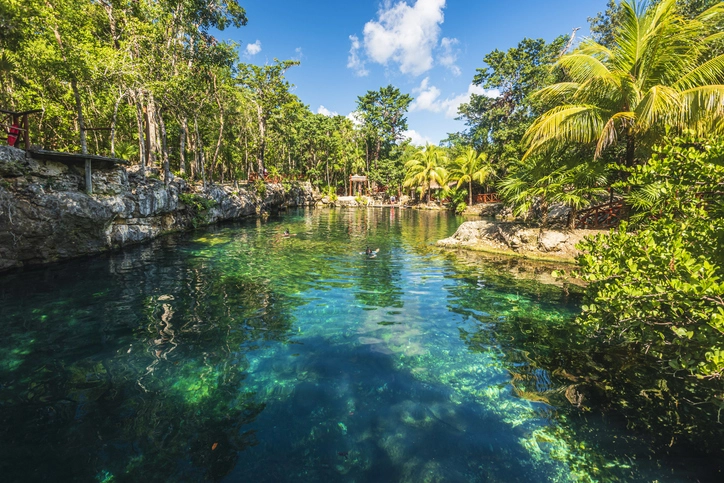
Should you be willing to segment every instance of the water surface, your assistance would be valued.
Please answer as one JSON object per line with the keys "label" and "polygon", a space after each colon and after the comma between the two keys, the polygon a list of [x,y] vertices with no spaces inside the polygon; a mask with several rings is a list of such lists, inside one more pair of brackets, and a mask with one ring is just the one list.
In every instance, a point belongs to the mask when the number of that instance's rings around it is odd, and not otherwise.
{"label": "water surface", "polygon": [[[589,409],[582,396],[584,381],[561,368],[578,341],[571,325],[580,301],[560,288],[514,279],[499,265],[442,254],[430,244],[453,233],[462,220],[446,214],[394,209],[297,211],[278,219],[223,226],[170,237],[122,252],[0,276],[0,442],[0,469],[6,481],[152,481],[347,482],[686,481],[710,475],[711,467],[686,454],[681,461],[650,451],[646,434],[630,431],[626,422]],[[380,252],[372,259],[362,254],[367,246]]]}

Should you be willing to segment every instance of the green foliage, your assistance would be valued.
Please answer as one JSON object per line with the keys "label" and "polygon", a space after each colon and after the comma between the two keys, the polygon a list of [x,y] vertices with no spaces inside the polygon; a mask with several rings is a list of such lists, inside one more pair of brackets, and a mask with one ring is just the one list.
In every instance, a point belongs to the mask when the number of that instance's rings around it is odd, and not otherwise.
{"label": "green foliage", "polygon": [[377,161],[386,156],[398,140],[402,139],[402,134],[407,128],[407,120],[405,115],[413,99],[409,94],[402,94],[400,90],[391,84],[376,91],[369,91],[363,96],[359,96],[357,102],[357,110],[364,124],[364,130],[368,143],[368,151],[372,151],[374,160]]}
{"label": "green foliage", "polygon": [[446,186],[448,178],[448,173],[445,167],[448,161],[443,148],[432,145],[427,145],[423,150],[419,150],[413,158],[405,164],[406,174],[405,180],[402,186],[412,188],[419,188],[426,201],[429,201],[430,190],[433,182],[442,187]]}
{"label": "green foliage", "polygon": [[255,190],[257,194],[262,200],[266,197],[267,189],[266,182],[262,179],[257,179],[254,183]]}
{"label": "green foliage", "polygon": [[700,133],[716,132],[724,115],[724,88],[721,84],[721,74],[724,67],[724,54],[711,58],[711,35],[716,33],[724,11],[724,2],[707,14],[690,20],[677,13],[675,0],[662,0],[655,5],[639,4],[632,0],[624,0],[620,6],[620,22],[613,31],[613,45],[609,48],[590,39],[584,41],[577,50],[560,58],[555,65],[566,75],[565,81],[550,85],[537,92],[536,98],[551,108],[535,120],[526,133],[525,140],[528,147],[525,157],[537,153],[548,154],[570,144],[588,146],[595,151],[594,158],[600,158],[604,152],[622,143],[625,147],[623,162],[629,166],[648,158],[651,148],[668,129],[694,129]]}
{"label": "green foliage", "polygon": [[119,142],[115,147],[115,157],[126,160],[138,160],[138,147],[137,143],[127,142]]}
{"label": "green foliage", "polygon": [[487,153],[489,159],[500,172],[510,163],[519,159],[525,151],[522,141],[523,135],[534,119],[542,110],[538,102],[530,96],[533,92],[556,80],[551,71],[551,67],[558,57],[566,42],[567,36],[560,36],[551,43],[547,43],[542,39],[524,39],[516,46],[504,52],[496,50],[484,56],[485,68],[478,68],[473,83],[484,88],[498,91],[499,95],[495,97],[473,94],[469,103],[459,106],[459,112],[468,127],[467,131],[452,137],[452,142],[474,147],[477,150]]}
{"label": "green foliage", "polygon": [[331,202],[333,202],[337,201],[338,197],[337,193],[336,192],[336,188],[333,186],[326,186],[326,187],[322,189],[322,194],[327,197],[328,197]]}
{"label": "green foliage", "polygon": [[206,223],[206,215],[208,210],[212,208],[217,204],[215,200],[203,196],[196,193],[181,193],[179,196],[179,200],[185,205],[192,215],[192,223],[195,228]]}
{"label": "green foliage", "polygon": [[493,168],[487,160],[487,156],[483,153],[479,154],[472,148],[468,148],[464,153],[455,159],[451,166],[449,171],[451,181],[457,181],[457,187],[460,188],[463,184],[468,183],[469,205],[473,204],[473,197],[472,183],[476,182],[482,185],[493,176],[494,172]]}
{"label": "green foliage", "polygon": [[601,164],[590,162],[580,162],[578,157],[566,158],[540,156],[516,163],[512,166],[508,175],[498,184],[500,196],[506,204],[512,207],[514,215],[526,218],[530,216],[539,219],[542,224],[546,224],[549,207],[555,203],[563,204],[575,211],[591,204],[606,193],[605,187],[608,182],[608,168]]}
{"label": "green foliage", "polygon": [[585,254],[579,258],[582,277],[590,282],[580,321],[592,332],[612,344],[632,346],[651,357],[659,358],[671,370],[681,370],[703,377],[720,377],[724,371],[724,235],[724,211],[721,194],[721,182],[724,177],[724,141],[705,142],[684,138],[675,140],[655,153],[650,162],[635,169],[627,182],[633,191],[629,197],[638,211],[639,230],[631,233],[627,222],[608,235],[599,235],[580,243]]}

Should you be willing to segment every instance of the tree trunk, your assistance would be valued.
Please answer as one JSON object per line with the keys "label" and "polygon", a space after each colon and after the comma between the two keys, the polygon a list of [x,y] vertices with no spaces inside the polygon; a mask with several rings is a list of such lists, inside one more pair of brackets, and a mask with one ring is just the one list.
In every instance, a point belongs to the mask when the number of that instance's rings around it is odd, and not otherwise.
{"label": "tree trunk", "polygon": [[199,134],[197,118],[195,116],[194,120],[194,124],[196,140],[197,156],[199,163],[200,170],[202,178],[202,185],[204,189],[208,186],[207,185],[205,170],[205,163],[202,140]]}
{"label": "tree trunk", "polygon": [[374,157],[375,163],[375,170],[376,170],[378,166],[378,162],[380,154],[381,148],[381,140],[379,137],[377,140],[375,152],[375,159]]}
{"label": "tree trunk", "polygon": [[113,15],[113,5],[109,2],[101,2],[103,7],[107,14],[109,21],[109,27],[114,46],[116,50],[120,49],[119,38],[117,34],[116,20]]}
{"label": "tree trunk", "polygon": [[138,135],[139,149],[139,154],[141,166],[141,173],[144,178],[145,176],[146,161],[145,148],[144,132],[143,123],[143,111],[139,97],[139,93],[138,90],[135,94],[135,100],[137,124]]}
{"label": "tree trunk", "polygon": [[84,155],[88,153],[87,144],[86,129],[85,122],[82,109],[82,103],[77,83],[73,77],[71,80],[71,86],[73,91],[78,122],[80,137],[81,151]]}
{"label": "tree trunk", "polygon": [[266,128],[266,121],[263,116],[261,106],[257,105],[258,122],[259,126],[260,138],[260,144],[258,158],[258,171],[259,175],[263,177],[264,173],[264,160],[266,144],[266,138],[265,134]]}
{"label": "tree trunk", "polygon": [[572,229],[571,230],[575,229],[577,215],[577,211],[578,211],[575,207],[571,206],[570,209],[568,216],[567,225],[568,229]]}
{"label": "tree trunk", "polygon": [[181,121],[180,126],[180,135],[179,158],[180,156],[179,172],[182,176],[186,171],[186,138],[188,130],[187,122],[187,118],[184,116]]}
{"label": "tree trunk", "polygon": [[114,108],[111,126],[111,134],[110,143],[111,157],[115,157],[115,136],[116,132],[117,116],[120,102],[124,98],[126,93],[119,93],[119,96],[114,104]]}
{"label": "tree trunk", "polygon": [[159,134],[156,121],[158,117],[156,113],[157,109],[153,95],[149,92],[148,97],[148,101],[144,110],[146,125],[146,144],[147,148],[146,152],[147,164],[149,166],[156,166],[157,154],[160,150]]}
{"label": "tree trunk", "polygon": [[635,143],[634,136],[630,133],[627,140],[626,153],[626,166],[631,167],[635,164]]}
{"label": "tree trunk", "polygon": [[224,128],[224,112],[222,108],[220,102],[219,104],[220,112],[220,116],[219,120],[220,124],[219,130],[219,134],[213,158],[211,165],[215,167],[217,164],[221,146],[222,144]]}
{"label": "tree trunk", "polygon": [[469,206],[473,206],[473,197],[472,186],[472,182],[470,179],[469,184]]}
{"label": "tree trunk", "polygon": [[169,158],[168,154],[167,135],[165,125],[162,114],[160,108],[157,112],[158,122],[161,134],[162,150],[164,181],[165,185],[168,186],[171,180],[170,175]]}

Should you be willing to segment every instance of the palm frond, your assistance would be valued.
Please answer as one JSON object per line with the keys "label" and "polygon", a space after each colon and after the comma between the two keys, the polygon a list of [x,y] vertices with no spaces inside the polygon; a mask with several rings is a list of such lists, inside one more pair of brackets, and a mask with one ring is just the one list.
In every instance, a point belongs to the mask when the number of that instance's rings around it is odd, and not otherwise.
{"label": "palm frond", "polygon": [[685,125],[694,125],[703,119],[710,118],[720,118],[724,117],[724,85],[710,85],[688,89],[681,92],[683,121]]}
{"label": "palm frond", "polygon": [[571,98],[579,88],[580,84],[573,82],[561,82],[543,88],[537,91],[533,96],[546,104],[551,103],[558,103],[563,102]]}
{"label": "palm frond", "polygon": [[604,123],[600,115],[599,108],[593,105],[564,105],[552,109],[538,118],[527,131],[524,136],[524,142],[530,146],[523,158],[524,159],[547,143],[554,140],[567,142],[590,143],[598,139]]}
{"label": "palm frond", "polygon": [[681,100],[677,91],[670,87],[658,85],[650,89],[639,103],[635,110],[635,119],[638,123],[640,129],[647,130],[661,121],[667,119],[676,118],[681,109]]}
{"label": "palm frond", "polygon": [[678,80],[672,87],[678,90],[690,89],[696,87],[713,84],[719,84],[724,83],[724,53],[698,66]]}
{"label": "palm frond", "polygon": [[613,115],[606,123],[598,139],[594,156],[594,159],[599,159],[606,148],[612,145],[615,145],[618,139],[618,131],[631,126],[635,123],[636,119],[633,112],[620,112]]}
{"label": "palm frond", "polygon": [[562,67],[575,82],[580,83],[584,82],[594,77],[606,77],[610,75],[610,71],[603,61],[593,56],[573,52],[573,53],[565,55],[559,59],[556,65]]}

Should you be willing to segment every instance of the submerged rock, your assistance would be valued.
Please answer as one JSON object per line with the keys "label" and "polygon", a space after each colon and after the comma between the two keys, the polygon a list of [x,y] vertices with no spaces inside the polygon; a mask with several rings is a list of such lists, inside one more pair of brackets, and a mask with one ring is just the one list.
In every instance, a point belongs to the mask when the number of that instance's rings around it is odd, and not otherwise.
{"label": "submerged rock", "polygon": [[[127,245],[144,242],[164,234],[222,221],[239,219],[288,206],[302,206],[314,202],[310,184],[295,184],[288,193],[281,184],[268,184],[264,199],[258,198],[255,188],[244,190],[225,185],[211,185],[204,189],[190,186],[181,178],[174,179],[167,185],[152,176],[144,177],[136,171],[119,166],[92,170],[93,196],[85,192],[83,168],[52,161],[40,161],[27,156],[25,151],[7,146],[0,146],[0,271],[28,265],[47,263],[100,252]],[[206,209],[189,206],[182,201],[182,193],[198,199],[208,200]]]}

